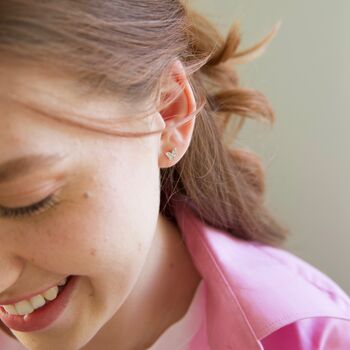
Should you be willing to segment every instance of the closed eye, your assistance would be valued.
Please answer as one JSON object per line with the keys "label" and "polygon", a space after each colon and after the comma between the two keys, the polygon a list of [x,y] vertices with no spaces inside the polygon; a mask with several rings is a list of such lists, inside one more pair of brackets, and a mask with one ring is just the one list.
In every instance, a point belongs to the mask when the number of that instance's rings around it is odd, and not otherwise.
{"label": "closed eye", "polygon": [[54,207],[55,205],[59,203],[58,197],[54,194],[49,195],[49,196],[38,202],[25,207],[9,208],[1,206],[0,207],[0,217],[9,218],[16,218],[26,216],[30,216],[45,211],[49,208]]}

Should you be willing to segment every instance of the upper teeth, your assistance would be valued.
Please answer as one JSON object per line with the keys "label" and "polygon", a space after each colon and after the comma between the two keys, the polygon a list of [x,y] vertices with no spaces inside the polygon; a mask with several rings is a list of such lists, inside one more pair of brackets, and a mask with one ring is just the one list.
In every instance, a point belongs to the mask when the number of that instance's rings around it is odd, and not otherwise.
{"label": "upper teeth", "polygon": [[18,315],[24,315],[32,313],[35,310],[46,304],[46,300],[51,301],[57,297],[59,289],[58,290],[58,286],[61,286],[65,285],[67,281],[67,277],[58,283],[59,284],[49,289],[42,294],[37,294],[39,295],[34,296],[28,300],[23,300],[18,302],[14,304],[2,305],[2,306],[9,314]]}

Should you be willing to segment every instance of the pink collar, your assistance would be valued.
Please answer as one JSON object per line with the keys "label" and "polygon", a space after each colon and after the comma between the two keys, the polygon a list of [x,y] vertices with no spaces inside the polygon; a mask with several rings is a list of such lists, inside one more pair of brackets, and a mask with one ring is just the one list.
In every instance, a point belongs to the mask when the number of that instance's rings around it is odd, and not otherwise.
{"label": "pink collar", "polygon": [[301,319],[312,317],[331,317],[350,320],[350,299],[344,291],[327,276],[303,260],[283,249],[275,248],[255,242],[244,241],[208,225],[201,221],[192,207],[192,203],[181,195],[176,195],[174,213],[186,245],[192,257],[194,264],[205,282],[207,291],[207,302],[206,306],[208,339],[210,346],[216,349],[240,349],[259,350],[263,349],[260,340],[282,327]]}

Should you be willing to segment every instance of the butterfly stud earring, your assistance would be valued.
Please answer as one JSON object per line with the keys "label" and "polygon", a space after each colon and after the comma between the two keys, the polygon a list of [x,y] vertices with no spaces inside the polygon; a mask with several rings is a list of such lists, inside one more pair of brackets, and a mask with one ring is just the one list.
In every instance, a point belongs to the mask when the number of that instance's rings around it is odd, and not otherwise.
{"label": "butterfly stud earring", "polygon": [[167,152],[165,153],[168,158],[168,159],[173,160],[175,158],[176,154],[176,148],[174,148],[171,152]]}

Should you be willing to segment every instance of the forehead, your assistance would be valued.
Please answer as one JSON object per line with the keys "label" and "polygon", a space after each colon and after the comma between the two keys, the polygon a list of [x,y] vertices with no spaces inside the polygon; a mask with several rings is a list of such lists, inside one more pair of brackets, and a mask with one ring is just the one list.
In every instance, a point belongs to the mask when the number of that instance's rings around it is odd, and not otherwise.
{"label": "forehead", "polygon": [[[9,159],[29,153],[40,153],[51,149],[61,151],[68,141],[72,139],[71,135],[80,137],[83,130],[70,130],[64,125],[53,120],[49,114],[66,117],[82,110],[84,105],[88,116],[98,114],[85,102],[74,81],[67,74],[51,68],[28,63],[21,60],[11,61],[0,59],[0,162]],[[95,105],[90,102],[91,107]]]}
{"label": "forehead", "polygon": [[71,99],[79,96],[79,92],[83,90],[78,88],[76,82],[70,75],[53,67],[49,67],[42,64],[36,64],[27,62],[22,59],[16,59],[12,61],[1,59],[0,62],[0,96],[16,95],[30,99],[37,99],[45,97],[47,99],[51,97],[53,101],[55,96],[62,100]]}
{"label": "forehead", "polygon": [[125,107],[117,98],[112,100],[97,95],[93,96],[87,94],[87,89],[75,79],[73,75],[67,72],[54,67],[25,62],[21,60],[10,62],[0,59],[0,103],[4,103],[5,98],[9,103],[17,100],[35,104],[44,104],[53,108],[58,108],[64,110],[78,109],[83,114],[89,115],[97,117],[103,113],[104,118],[112,111],[124,112]]}
{"label": "forehead", "polygon": [[118,130],[125,131],[145,131],[145,126],[147,121],[132,118],[136,111],[136,107],[128,105],[116,96],[112,98],[99,95],[92,95],[90,90],[79,84],[72,74],[54,67],[42,65],[38,65],[15,59],[13,62],[0,58],[0,124],[8,114],[12,117],[23,105],[34,106],[39,110],[45,110],[51,112],[51,115],[62,116],[66,119],[72,117],[90,119],[114,124]]}

